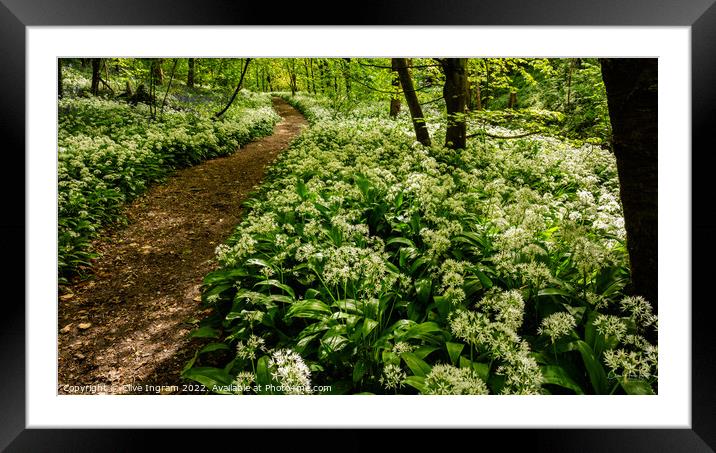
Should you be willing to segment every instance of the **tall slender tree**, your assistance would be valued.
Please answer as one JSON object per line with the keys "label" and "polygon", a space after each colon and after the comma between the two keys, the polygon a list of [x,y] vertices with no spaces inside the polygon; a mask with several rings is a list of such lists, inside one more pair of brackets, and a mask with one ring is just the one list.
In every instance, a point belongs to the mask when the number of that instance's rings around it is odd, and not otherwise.
{"label": "tall slender tree", "polygon": [[234,101],[240,90],[243,83],[244,78],[250,62],[252,58],[247,58],[245,61],[237,86],[234,92],[227,105],[220,111],[215,114],[214,118],[218,119],[222,115],[228,110]]}
{"label": "tall slender tree", "polygon": [[96,96],[99,92],[100,74],[101,62],[101,58],[91,58],[92,71],[91,88],[90,87],[91,94]]}
{"label": "tall slender tree", "polygon": [[452,149],[463,149],[466,145],[466,124],[465,115],[467,95],[467,58],[444,58],[439,60],[445,76],[445,83],[443,89],[443,97],[446,103],[447,117],[447,126],[445,142],[446,147]]}
{"label": "tall slender tree", "polygon": [[195,59],[193,58],[189,58],[188,61],[187,85],[189,87],[194,87],[195,65]]}
{"label": "tall slender tree", "polygon": [[58,98],[62,98],[63,96],[63,86],[62,65],[62,59],[58,58],[57,62],[58,68]]}
{"label": "tall slender tree", "polygon": [[395,67],[399,75],[400,81],[406,101],[410,111],[412,120],[416,135],[416,139],[422,144],[426,146],[431,146],[431,141],[422,110],[416,94],[410,73],[408,67],[408,63],[406,58],[392,58],[392,66]]}
{"label": "tall slender tree", "polygon": [[391,63],[392,73],[392,78],[391,82],[392,88],[389,113],[391,118],[396,118],[400,110],[401,105],[400,98],[400,80],[396,63],[394,58]]}
{"label": "tall slender tree", "polygon": [[658,149],[657,126],[657,59],[631,58],[627,59],[601,59],[601,70],[606,90],[612,131],[612,145],[616,159],[620,185],[620,195],[623,209],[632,280],[632,292],[641,295],[651,302],[656,311],[658,304],[657,227],[658,223],[657,208],[657,153]]}

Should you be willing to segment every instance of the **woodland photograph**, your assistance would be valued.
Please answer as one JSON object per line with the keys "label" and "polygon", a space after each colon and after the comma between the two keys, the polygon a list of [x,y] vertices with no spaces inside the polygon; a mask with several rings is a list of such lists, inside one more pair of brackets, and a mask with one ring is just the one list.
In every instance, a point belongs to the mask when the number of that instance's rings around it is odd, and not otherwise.
{"label": "woodland photograph", "polygon": [[658,394],[657,193],[657,58],[320,58],[167,58],[61,58],[57,60],[57,162],[58,394],[387,395],[654,395]]}

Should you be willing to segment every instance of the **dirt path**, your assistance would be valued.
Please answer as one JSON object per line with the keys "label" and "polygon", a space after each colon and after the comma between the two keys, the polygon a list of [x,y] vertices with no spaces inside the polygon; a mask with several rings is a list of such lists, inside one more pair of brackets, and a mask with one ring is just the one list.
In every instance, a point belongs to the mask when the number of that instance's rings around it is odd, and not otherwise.
{"label": "dirt path", "polygon": [[[273,106],[283,118],[272,135],[247,145],[229,157],[219,158],[179,171],[165,184],[154,187],[127,207],[128,226],[112,231],[95,245],[101,257],[95,264],[95,278],[69,286],[60,296],[58,319],[58,393],[155,393],[146,390],[146,385],[161,386],[180,385],[179,372],[191,357],[199,340],[188,340],[187,335],[194,327],[191,323],[206,316],[199,301],[200,287],[203,277],[214,268],[214,252],[240,221],[243,202],[248,194],[263,178],[264,170],[301,130],[307,123],[297,111],[276,97]],[[143,391],[136,390],[139,384],[145,386]],[[166,393],[177,393],[172,388]]]}

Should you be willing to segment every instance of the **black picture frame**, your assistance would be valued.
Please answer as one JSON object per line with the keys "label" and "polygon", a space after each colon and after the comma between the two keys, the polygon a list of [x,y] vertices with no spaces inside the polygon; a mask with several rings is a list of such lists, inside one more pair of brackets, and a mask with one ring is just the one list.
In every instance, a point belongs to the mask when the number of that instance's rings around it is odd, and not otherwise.
{"label": "black picture frame", "polygon": [[[334,16],[318,19],[319,5],[300,5],[280,14],[262,2],[207,0],[200,2],[184,0],[128,0],[105,2],[86,0],[0,0],[0,127],[6,173],[0,180],[4,211],[0,219],[0,248],[9,267],[3,272],[7,292],[0,318],[0,448],[9,451],[122,451],[137,448],[155,436],[170,437],[185,449],[207,447],[226,439],[239,446],[245,441],[228,429],[211,433],[211,444],[207,444],[206,436],[186,430],[132,430],[99,430],[25,429],[25,338],[24,289],[26,273],[23,238],[28,242],[25,229],[25,197],[18,194],[18,187],[25,187],[25,32],[27,26],[120,25],[429,25],[670,26],[690,26],[692,67],[692,222],[692,259],[692,429],[577,429],[515,430],[507,434],[498,430],[481,430],[479,438],[497,438],[502,449],[524,445],[539,451],[713,451],[716,447],[716,392],[712,389],[716,378],[716,340],[710,316],[713,312],[708,282],[713,279],[708,261],[715,251],[716,221],[710,218],[711,183],[707,176],[716,160],[711,152],[716,104],[716,7],[713,0],[623,0],[619,2],[602,2],[591,0],[553,0],[538,2],[519,0],[445,0],[437,2],[422,0],[363,1],[348,14],[334,4],[322,8]],[[411,443],[426,448],[431,441],[450,442],[441,433],[416,433],[392,435],[381,446],[395,445],[407,449]],[[289,447],[305,441],[318,447],[330,446],[330,442],[317,444],[317,433],[293,433],[288,437],[259,432],[259,438],[268,438],[273,448]],[[336,430],[330,434],[341,440],[341,448],[362,449],[376,448],[370,432]],[[686,304],[690,301],[663,301],[667,303]]]}

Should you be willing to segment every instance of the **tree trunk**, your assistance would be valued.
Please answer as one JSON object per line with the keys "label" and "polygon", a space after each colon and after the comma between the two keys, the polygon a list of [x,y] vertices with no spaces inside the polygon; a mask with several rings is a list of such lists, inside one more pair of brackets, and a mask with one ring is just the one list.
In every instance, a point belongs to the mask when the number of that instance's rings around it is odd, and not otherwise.
{"label": "tree trunk", "polygon": [[515,109],[517,105],[517,93],[513,91],[514,92],[510,92],[507,109]]}
{"label": "tree trunk", "polygon": [[484,62],[486,75],[485,82],[485,94],[484,101],[483,105],[486,110],[488,107],[489,102],[490,98],[490,71],[488,59],[485,59]]}
{"label": "tree trunk", "polygon": [[577,59],[571,59],[568,70],[567,87],[566,105],[565,110],[566,112],[570,111],[571,99],[571,94],[572,76],[576,63]]}
{"label": "tree trunk", "polygon": [[481,95],[481,91],[479,82],[475,84],[475,110],[479,110],[478,111],[483,109]]}
{"label": "tree trunk", "polygon": [[398,69],[395,63],[395,59],[393,59],[392,64],[392,71],[393,71],[391,84],[393,89],[393,93],[391,94],[390,109],[390,117],[396,119],[401,107],[400,97],[400,80],[399,76]]}
{"label": "tree trunk", "polygon": [[392,58],[392,66],[397,70],[407,104],[409,108],[416,135],[416,139],[422,144],[426,146],[431,146],[430,138],[420,104],[419,103],[408,68],[407,59],[403,58]]}
{"label": "tree trunk", "polygon": [[350,66],[351,58],[344,58],[343,74],[345,81],[345,85],[346,95],[349,99],[351,94],[352,89],[351,80],[351,70]]}
{"label": "tree trunk", "polygon": [[194,78],[195,64],[195,60],[194,58],[190,58],[189,57],[188,62],[187,87],[194,87]]}
{"label": "tree trunk", "polygon": [[313,60],[311,57],[309,60],[311,74],[312,90],[313,94],[316,95],[315,75],[313,67]]}
{"label": "tree trunk", "polygon": [[612,130],[612,143],[619,175],[621,200],[623,208],[632,279],[631,292],[647,298],[656,312],[658,305],[657,227],[658,223],[657,206],[657,84],[658,78],[657,59],[636,58],[632,59],[601,59],[602,74],[606,90]]}
{"label": "tree trunk", "polygon": [[63,96],[63,89],[62,82],[63,84],[62,71],[62,59],[58,58],[57,62],[58,68],[58,98],[62,98]]}
{"label": "tree trunk", "polygon": [[241,73],[240,79],[234,92],[231,98],[225,108],[215,114],[214,117],[218,119],[222,115],[227,111],[234,101],[240,90],[251,58],[247,58]]}
{"label": "tree trunk", "polygon": [[464,149],[466,145],[466,123],[465,119],[467,84],[467,75],[466,70],[467,62],[467,58],[447,58],[439,60],[442,66],[445,76],[445,84],[443,88],[443,96],[446,104],[447,114],[447,125],[445,147],[452,149]]}
{"label": "tree trunk", "polygon": [[96,96],[99,92],[99,91],[101,60],[99,57],[91,59],[92,68],[91,93]]}
{"label": "tree trunk", "polygon": [[165,59],[159,58],[161,59],[156,59],[156,62],[154,66],[154,78],[155,84],[162,85],[164,80],[164,75],[162,67],[163,61]]}

